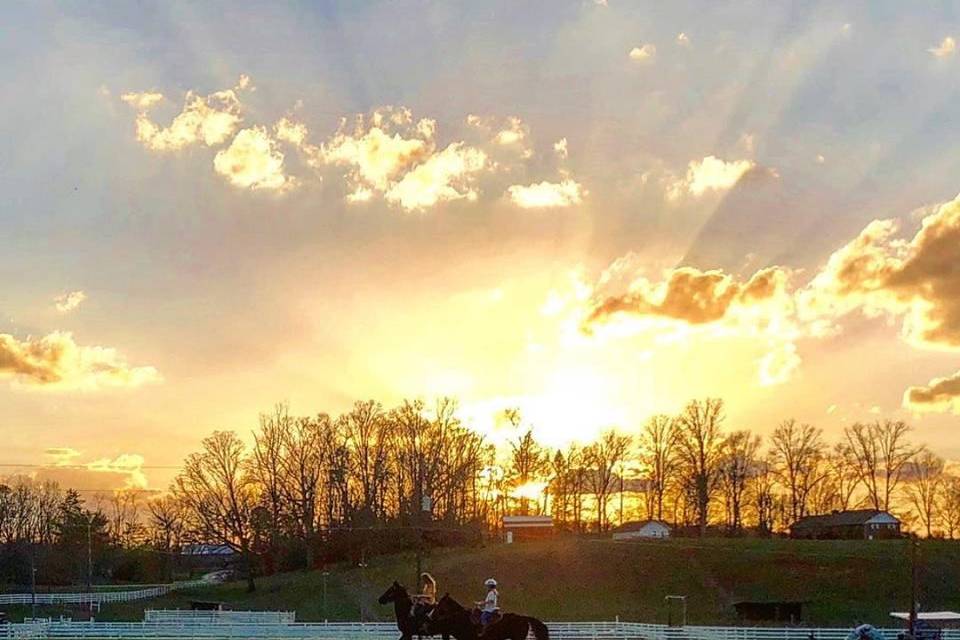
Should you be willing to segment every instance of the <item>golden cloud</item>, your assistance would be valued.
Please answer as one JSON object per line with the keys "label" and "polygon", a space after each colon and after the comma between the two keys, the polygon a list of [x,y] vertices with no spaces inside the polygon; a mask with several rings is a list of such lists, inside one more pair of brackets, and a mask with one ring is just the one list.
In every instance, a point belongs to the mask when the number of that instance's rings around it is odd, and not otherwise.
{"label": "golden cloud", "polygon": [[45,450],[44,454],[54,459],[52,463],[55,466],[62,466],[72,464],[75,459],[81,455],[79,451],[69,447],[53,447]]}
{"label": "golden cloud", "polygon": [[569,154],[568,149],[568,143],[567,138],[563,137],[555,143],[554,142],[553,148],[556,154],[559,159],[563,160],[567,159]]}
{"label": "golden cloud", "polygon": [[639,62],[647,62],[652,60],[656,54],[656,46],[650,43],[646,43],[641,46],[632,48],[628,54],[630,59]]}
{"label": "golden cloud", "polygon": [[520,118],[516,116],[509,116],[504,119],[488,116],[482,116],[471,114],[466,117],[467,124],[480,130],[490,137],[490,142],[495,146],[508,148],[518,152],[524,158],[531,158],[534,152],[528,145],[530,134],[529,126]]}
{"label": "golden cloud", "polygon": [[434,149],[435,121],[425,118],[414,124],[411,112],[406,108],[384,107],[373,112],[369,118],[362,115],[356,116],[352,130],[348,130],[344,120],[339,131],[326,143],[319,148],[323,162],[351,167],[351,173],[347,176],[353,192],[373,190],[383,193],[389,189],[393,180],[410,169],[417,163],[430,156]]}
{"label": "golden cloud", "polygon": [[[443,202],[460,199],[475,200],[479,195],[473,184],[475,175],[488,166],[488,156],[484,151],[457,141],[437,152],[436,137],[436,122],[428,117],[415,121],[409,108],[386,106],[375,110],[368,116],[358,114],[350,127],[345,119],[336,133],[327,141],[318,146],[306,142],[308,132],[305,126],[284,118],[275,127],[277,138],[296,146],[310,166],[318,169],[325,165],[342,166],[349,168],[346,178],[349,190],[345,200],[351,203],[365,202],[380,194],[388,203],[397,205],[408,211],[422,210]],[[504,130],[505,140],[511,130]]]}
{"label": "golden cloud", "polygon": [[506,127],[498,131],[494,137],[494,143],[501,145],[517,145],[522,144],[529,135],[529,127],[523,123],[519,117],[513,116],[508,118]]}
{"label": "golden cloud", "polygon": [[960,196],[955,200],[939,205],[923,218],[920,229],[911,240],[896,238],[900,226],[895,220],[877,220],[872,222],[852,241],[831,256],[825,268],[814,278],[804,296],[804,306],[816,313],[828,313],[837,316],[859,309],[870,315],[885,313],[904,317],[903,334],[910,342],[923,347],[953,349],[960,348],[960,273],[955,266],[960,260]]}
{"label": "golden cloud", "polygon": [[514,204],[522,208],[561,208],[580,204],[584,195],[587,193],[580,184],[571,179],[565,179],[558,183],[554,183],[546,181],[526,186],[522,185],[513,185],[509,187],[507,193]]}
{"label": "golden cloud", "polygon": [[154,367],[130,367],[114,349],[96,346],[80,346],[75,343],[71,333],[55,332],[41,338],[31,338],[21,341],[8,334],[0,334],[0,377],[31,386],[58,389],[86,389],[93,390],[108,387],[136,387],[147,383],[158,382],[162,378]]}
{"label": "golden cloud", "polygon": [[[121,100],[134,107],[139,112],[146,112],[155,105],[161,103],[164,97],[160,92],[129,92],[121,95]],[[101,87],[103,94],[109,96],[109,90],[105,87]]]}
{"label": "golden cloud", "polygon": [[85,467],[92,472],[118,475],[124,478],[124,488],[146,488],[148,483],[143,471],[144,459],[142,455],[125,453],[112,458],[102,458],[86,464]]}
{"label": "golden cloud", "polygon": [[771,386],[783,384],[789,381],[794,373],[800,367],[802,360],[798,354],[796,345],[791,342],[784,342],[774,347],[760,359],[759,377],[761,386]]}
{"label": "golden cloud", "polygon": [[[314,178],[322,180],[321,171],[331,167],[344,168],[347,187],[346,202],[357,203],[380,198],[407,211],[422,210],[450,200],[475,200],[479,197],[478,174],[483,171],[510,171],[526,169],[516,163],[518,157],[525,161],[532,157],[529,127],[516,115],[505,118],[468,116],[467,123],[487,131],[485,142],[473,146],[461,140],[439,147],[436,138],[436,121],[430,118],[415,119],[408,108],[387,106],[341,121],[339,128],[324,142],[310,143],[308,126],[287,115],[271,126],[254,125],[241,129],[243,117],[239,93],[251,88],[248,76],[243,76],[236,86],[204,96],[188,91],[181,111],[165,128],[152,120],[149,112],[164,99],[158,92],[124,93],[121,99],[137,110],[136,127],[138,140],[150,150],[169,151],[200,143],[211,147],[229,144],[217,152],[213,161],[215,171],[237,187],[252,190],[286,191],[302,181],[286,172],[284,146],[292,147],[306,166],[314,170]],[[513,186],[510,190],[511,198],[522,207],[567,206],[579,203],[586,192],[565,172],[561,171],[562,182]],[[566,138],[554,144],[554,151],[561,160],[567,158]],[[505,153],[512,156],[499,162]]]}
{"label": "golden cloud", "polygon": [[439,202],[461,199],[476,200],[477,192],[471,187],[473,175],[483,169],[487,161],[487,155],[478,149],[466,146],[462,143],[452,143],[444,150],[432,155],[407,173],[385,193],[385,198],[389,202],[398,204],[407,211],[418,210],[433,206]]}
{"label": "golden cloud", "polygon": [[238,92],[250,87],[248,76],[241,76],[237,85],[232,88],[215,92],[205,96],[198,95],[191,91],[187,91],[183,108],[167,127],[160,126],[150,118],[149,111],[164,98],[162,94],[154,92],[138,93],[126,93],[121,96],[122,100],[137,109],[136,124],[137,139],[147,148],[156,151],[169,151],[176,150],[198,143],[214,146],[224,143],[237,129],[242,119]]}
{"label": "golden cloud", "polygon": [[953,55],[956,51],[956,42],[954,38],[950,36],[945,36],[938,45],[928,49],[928,52],[934,56],[940,58],[944,58]]}
{"label": "golden cloud", "polygon": [[668,199],[672,201],[678,200],[689,194],[697,198],[708,192],[724,191],[733,187],[744,174],[756,166],[753,161],[745,159],[726,161],[711,155],[700,160],[690,161],[685,177],[672,180],[668,186],[666,194]]}
{"label": "golden cloud", "polygon": [[[926,348],[953,350],[960,348],[960,245],[960,195],[954,200],[929,209],[913,238],[899,238],[900,225],[894,220],[873,220],[854,239],[831,254],[823,267],[801,288],[788,288],[790,272],[777,266],[757,271],[745,283],[719,270],[704,271],[684,266],[669,271],[659,283],[632,273],[635,260],[626,255],[603,273],[589,298],[580,328],[587,332],[615,317],[647,320],[629,325],[632,331],[652,330],[667,331],[681,326],[711,326],[740,336],[758,336],[771,343],[760,363],[762,384],[782,384],[801,363],[794,341],[802,337],[823,337],[840,328],[834,325],[846,315],[858,311],[868,316],[884,315],[902,321],[901,333],[911,344]],[[960,411],[960,372],[905,391],[903,405],[921,411]],[[620,285],[620,292],[609,293],[614,284]]]}
{"label": "golden cloud", "polygon": [[911,386],[904,392],[903,407],[919,412],[945,412],[949,411],[960,414],[960,370],[950,376],[932,379],[928,385],[922,386]]}
{"label": "golden cloud", "polygon": [[87,295],[81,290],[61,294],[54,299],[54,304],[57,311],[61,313],[68,313],[74,310],[87,299]]}
{"label": "golden cloud", "polygon": [[306,143],[306,139],[308,135],[308,129],[303,123],[299,123],[288,118],[284,117],[275,124],[275,131],[277,139],[287,142],[297,147],[303,147]]}
{"label": "golden cloud", "polygon": [[662,280],[654,282],[637,273],[637,257],[629,254],[616,261],[604,271],[588,296],[579,296],[585,303],[579,316],[580,331],[587,336],[622,337],[644,334],[652,338],[646,344],[662,345],[681,340],[685,342],[698,335],[710,340],[721,338],[746,338],[760,341],[759,347],[766,353],[758,360],[759,383],[765,386],[785,383],[799,367],[801,360],[794,342],[804,335],[804,327],[799,323],[792,293],[788,289],[791,271],[775,266],[759,270],[744,281],[719,270],[702,271],[691,266],[667,270]]}
{"label": "golden cloud", "polygon": [[702,271],[692,267],[680,267],[669,272],[666,280],[655,284],[641,277],[632,282],[627,293],[608,297],[597,302],[587,318],[587,325],[600,322],[614,315],[623,313],[645,316],[657,316],[678,320],[695,325],[715,322],[725,318],[734,307],[746,307],[771,300],[779,294],[785,292],[789,272],[779,267],[772,267],[758,271],[746,282],[738,282],[733,277],[718,270]]}
{"label": "golden cloud", "polygon": [[284,173],[284,154],[277,149],[276,143],[264,127],[256,126],[251,128],[240,130],[228,148],[220,150],[214,158],[215,171],[226,178],[232,185],[253,190],[263,189],[276,190],[289,188],[294,185],[294,181]]}
{"label": "golden cloud", "polygon": [[52,461],[31,474],[33,480],[39,482],[54,481],[66,488],[82,488],[87,490],[102,491],[106,493],[126,489],[145,489],[149,484],[143,468],[144,456],[132,453],[124,453],[112,458],[102,458],[87,462],[77,462],[83,453],[69,447],[55,447],[47,449],[44,453]]}

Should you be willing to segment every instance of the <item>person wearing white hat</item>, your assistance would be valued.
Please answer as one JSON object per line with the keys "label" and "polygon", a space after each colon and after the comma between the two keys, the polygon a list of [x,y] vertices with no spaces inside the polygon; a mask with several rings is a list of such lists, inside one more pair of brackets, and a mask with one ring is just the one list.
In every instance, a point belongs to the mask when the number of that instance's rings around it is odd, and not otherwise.
{"label": "person wearing white hat", "polygon": [[484,628],[489,624],[496,615],[499,610],[499,605],[498,601],[499,595],[497,588],[497,580],[490,578],[484,582],[487,589],[487,593],[483,601],[480,601],[475,604],[481,609],[481,614],[480,618],[481,624]]}

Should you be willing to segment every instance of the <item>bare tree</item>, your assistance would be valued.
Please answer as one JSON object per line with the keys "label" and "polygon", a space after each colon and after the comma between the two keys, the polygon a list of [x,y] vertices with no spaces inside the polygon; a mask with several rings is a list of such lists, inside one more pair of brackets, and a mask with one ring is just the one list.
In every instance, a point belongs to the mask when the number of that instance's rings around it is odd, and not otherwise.
{"label": "bare tree", "polygon": [[615,476],[615,469],[618,463],[622,461],[630,445],[631,440],[629,436],[620,434],[612,429],[603,433],[599,439],[584,450],[584,460],[588,468],[588,481],[596,502],[597,517],[596,523],[597,531],[602,531],[608,526],[607,517],[607,507],[610,494],[614,486]]}
{"label": "bare tree", "polygon": [[742,528],[744,499],[751,476],[756,472],[757,456],[761,443],[761,438],[745,430],[731,432],[723,441],[720,463],[720,486],[722,490],[728,525],[732,531],[739,532]]}
{"label": "bare tree", "polygon": [[[528,429],[519,439],[509,442],[510,450],[508,477],[511,486],[515,489],[527,486],[540,479],[549,466],[549,459],[546,452],[533,437],[532,430]],[[521,515],[527,515],[529,511],[529,504],[530,496],[524,492],[519,498],[520,507],[519,511]],[[515,425],[519,425],[519,413],[514,411],[507,413],[511,417],[511,421],[516,420]]]}
{"label": "bare tree", "polygon": [[942,523],[946,534],[949,539],[955,539],[960,533],[960,477],[950,475],[945,477],[941,494],[940,503],[940,511]]}
{"label": "bare tree", "polygon": [[[254,443],[252,454],[247,462],[248,469],[260,488],[261,499],[270,516],[263,523],[268,529],[267,533],[270,552],[268,556],[268,563],[272,563],[279,546],[281,534],[287,519],[284,485],[287,481],[284,466],[285,444],[289,439],[293,422],[286,404],[276,404],[272,414],[261,414],[259,420],[259,430],[254,432]],[[272,566],[268,566],[268,571],[272,571]]]}
{"label": "bare tree", "polygon": [[709,511],[718,481],[723,439],[722,424],[724,419],[722,399],[709,398],[701,401],[691,401],[678,418],[678,429],[677,450],[682,472],[682,480],[695,508],[697,524],[700,530],[700,536],[705,535],[709,517]]}
{"label": "bare tree", "polygon": [[141,520],[144,495],[143,490],[131,488],[114,491],[111,495],[110,502],[110,509],[109,532],[112,539],[120,546],[132,546],[142,541],[146,532],[144,524]]}
{"label": "bare tree", "polygon": [[761,533],[767,535],[773,532],[776,522],[777,504],[775,463],[768,458],[757,461],[750,487],[750,492],[758,528]]}
{"label": "bare tree", "polygon": [[550,460],[550,469],[551,477],[548,490],[552,497],[551,512],[555,522],[562,526],[568,522],[570,503],[569,478],[571,466],[568,459],[561,450],[557,450]]}
{"label": "bare tree", "polygon": [[932,536],[934,527],[939,517],[939,510],[944,482],[944,473],[945,463],[944,459],[927,450],[923,450],[908,463],[909,483],[907,487],[907,495],[921,523],[924,527],[928,538]]}
{"label": "bare tree", "polygon": [[254,511],[260,500],[260,488],[247,471],[244,445],[234,432],[217,431],[203,440],[201,452],[188,455],[181,472],[174,481],[174,494],[185,507],[193,534],[200,540],[227,545],[242,555],[246,568],[248,591],[255,591],[254,573],[253,520]]}
{"label": "bare tree", "polygon": [[346,435],[349,440],[352,454],[351,470],[358,487],[358,507],[367,510],[376,518],[384,518],[386,514],[386,503],[392,464],[391,455],[393,440],[393,423],[389,421],[380,404],[372,400],[365,402],[356,402],[353,409],[342,417]]}
{"label": "bare tree", "polygon": [[892,498],[900,482],[905,466],[918,450],[906,440],[911,428],[904,422],[887,420],[868,424],[857,423],[845,429],[845,436],[851,461],[855,465],[861,482],[867,490],[868,497],[874,509],[889,511]]}
{"label": "bare tree", "polygon": [[807,514],[809,495],[825,477],[825,471],[823,463],[824,448],[821,437],[822,431],[808,424],[799,424],[793,419],[783,421],[774,431],[771,440],[776,468],[783,484],[789,492],[790,504],[790,516],[795,523]]}
{"label": "bare tree", "polygon": [[185,511],[183,505],[175,496],[168,494],[152,498],[147,503],[147,507],[150,514],[150,535],[153,547],[162,553],[166,579],[171,580],[174,561],[180,554],[185,540],[186,528]]}
{"label": "bare tree", "polygon": [[832,508],[843,511],[853,508],[855,502],[854,498],[861,481],[861,475],[855,465],[850,464],[854,457],[851,453],[849,445],[845,442],[838,442],[826,458],[827,473],[835,491],[835,503]]}
{"label": "bare tree", "polygon": [[315,418],[297,418],[284,435],[282,463],[284,481],[281,485],[281,490],[295,535],[304,542],[306,553],[306,569],[312,569],[315,563],[314,546],[316,531],[319,524],[319,510],[322,486],[328,455],[324,447],[329,441],[323,436],[334,428],[328,415],[322,413]]}
{"label": "bare tree", "polygon": [[666,415],[655,415],[648,420],[640,434],[640,457],[650,495],[647,505],[648,517],[663,520],[664,502],[669,485],[674,479],[677,461],[675,449],[677,437],[676,419]]}
{"label": "bare tree", "polygon": [[568,496],[570,513],[569,518],[572,522],[574,530],[583,531],[583,510],[584,494],[587,488],[587,450],[571,444],[566,453],[566,471],[565,490]]}

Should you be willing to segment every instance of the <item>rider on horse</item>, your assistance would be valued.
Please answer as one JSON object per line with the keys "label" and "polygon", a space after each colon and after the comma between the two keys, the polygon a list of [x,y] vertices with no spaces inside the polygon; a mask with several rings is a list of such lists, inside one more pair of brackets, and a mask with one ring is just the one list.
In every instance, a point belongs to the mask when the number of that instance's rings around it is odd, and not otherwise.
{"label": "rider on horse", "polygon": [[485,581],[487,593],[483,601],[477,601],[476,606],[481,609],[480,621],[483,628],[486,628],[497,616],[499,612],[499,605],[498,601],[499,595],[497,589],[497,580],[490,578]]}
{"label": "rider on horse", "polygon": [[425,572],[420,575],[421,585],[421,592],[412,597],[413,603],[411,614],[419,628],[423,626],[429,613],[436,604],[437,588],[436,581],[431,574]]}

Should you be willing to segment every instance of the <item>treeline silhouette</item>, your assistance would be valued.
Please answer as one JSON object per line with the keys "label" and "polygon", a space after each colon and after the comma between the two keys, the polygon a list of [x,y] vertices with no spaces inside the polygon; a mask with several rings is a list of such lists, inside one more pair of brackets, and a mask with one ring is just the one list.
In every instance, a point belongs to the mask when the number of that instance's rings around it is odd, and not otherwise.
{"label": "treeline silhouette", "polygon": [[517,409],[504,412],[514,435],[498,448],[460,421],[455,400],[442,398],[429,405],[416,399],[389,409],[374,401],[358,402],[343,415],[293,416],[284,404],[262,416],[250,439],[231,431],[216,431],[203,440],[198,451],[188,456],[168,491],[156,496],[128,489],[86,503],[73,491],[16,477],[0,487],[0,580],[23,585],[35,568],[45,583],[60,583],[110,579],[168,579],[184,569],[182,549],[191,544],[225,545],[240,558],[251,590],[256,573],[314,567],[342,559],[439,545],[468,543],[496,533],[504,514],[552,514],[557,529],[572,533],[602,532],[629,520],[648,518],[670,522],[678,535],[776,535],[806,515],[863,507],[892,511],[917,533],[951,538],[960,533],[960,478],[947,472],[945,460],[911,441],[909,425],[890,420],[850,424],[831,445],[818,427],[785,419],[765,439],[747,429],[728,429],[721,399],[691,400],[677,415],[658,415],[632,429],[605,431],[595,441],[552,450],[538,442]]}

